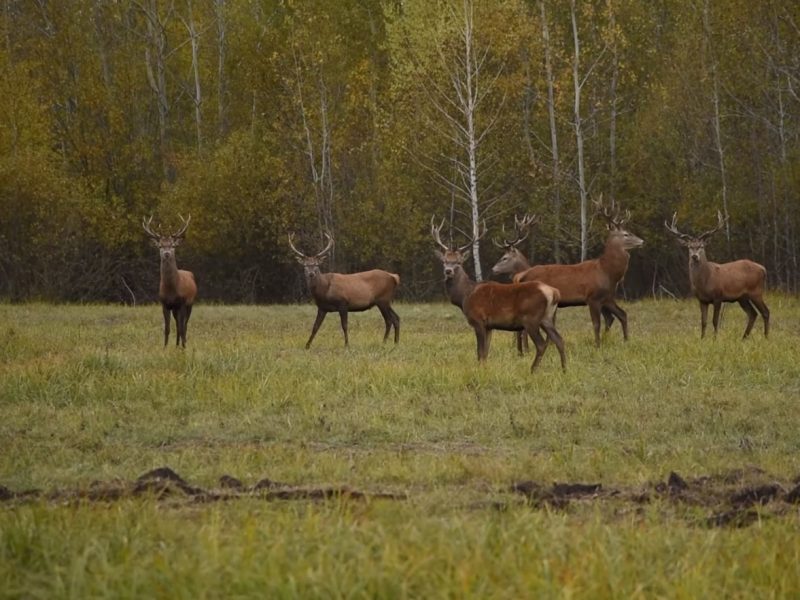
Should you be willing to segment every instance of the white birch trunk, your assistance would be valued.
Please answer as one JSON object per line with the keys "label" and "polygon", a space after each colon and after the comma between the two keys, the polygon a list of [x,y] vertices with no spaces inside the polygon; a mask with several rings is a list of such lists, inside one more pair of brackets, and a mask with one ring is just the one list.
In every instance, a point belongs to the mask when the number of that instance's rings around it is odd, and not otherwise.
{"label": "white birch trunk", "polygon": [[581,111],[581,84],[579,71],[580,61],[580,47],[577,23],[576,5],[575,0],[571,0],[571,16],[574,46],[573,74],[574,90],[574,126],[576,138],[578,171],[578,182],[580,197],[580,221],[581,261],[586,261],[588,241],[587,192],[585,183],[584,152],[584,147]]}

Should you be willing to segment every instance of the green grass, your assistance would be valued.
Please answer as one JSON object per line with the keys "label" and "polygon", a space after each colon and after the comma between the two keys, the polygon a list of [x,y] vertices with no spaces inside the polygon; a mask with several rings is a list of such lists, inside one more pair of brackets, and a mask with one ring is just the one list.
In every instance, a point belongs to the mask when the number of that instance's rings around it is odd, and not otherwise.
{"label": "green grass", "polygon": [[[725,308],[720,336],[699,340],[699,307],[692,301],[627,303],[632,340],[625,344],[616,325],[596,350],[586,308],[560,310],[559,327],[567,347],[568,370],[562,373],[553,347],[536,373],[528,373],[532,356],[517,358],[510,335],[496,332],[487,365],[476,364],[474,336],[458,310],[449,305],[400,304],[401,343],[381,345],[384,324],[376,311],[350,316],[351,347],[345,351],[337,316],[329,315],[309,352],[303,349],[315,313],[313,306],[197,306],[190,322],[188,349],[162,348],[160,307],[0,305],[0,483],[13,490],[88,487],[94,480],[133,479],[153,467],[169,466],[192,483],[212,488],[225,473],[251,484],[264,477],[295,485],[347,485],[361,490],[407,492],[407,501],[267,502],[255,499],[205,505],[159,502],[152,498],[78,505],[44,501],[0,504],[0,596],[12,597],[218,597],[222,596],[475,597],[792,597],[800,587],[800,521],[796,508],[743,529],[707,529],[696,524],[709,513],[698,507],[679,510],[661,501],[635,506],[575,502],[567,510],[539,509],[515,501],[507,488],[516,480],[602,482],[606,487],[634,487],[665,479],[671,470],[690,477],[756,466],[789,483],[800,471],[800,362],[800,300],[775,294],[768,299],[774,319],[770,340],[764,340],[760,319],[750,340],[740,341],[746,316],[735,304]],[[489,508],[496,501],[508,506],[504,512]]]}

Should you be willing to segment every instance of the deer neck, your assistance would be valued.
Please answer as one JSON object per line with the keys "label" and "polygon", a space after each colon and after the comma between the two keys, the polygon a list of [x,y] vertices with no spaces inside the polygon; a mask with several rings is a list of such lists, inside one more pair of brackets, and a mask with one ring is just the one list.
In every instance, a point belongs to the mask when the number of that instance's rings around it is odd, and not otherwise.
{"label": "deer neck", "polygon": [[512,267],[511,275],[513,276],[515,274],[528,269],[531,265],[525,256],[520,252],[515,257]]}
{"label": "deer neck", "polygon": [[178,270],[175,256],[173,255],[171,258],[162,260],[160,271],[162,288],[165,293],[170,294],[177,292],[178,282]]}
{"label": "deer neck", "polygon": [[621,241],[612,236],[606,242],[603,253],[599,259],[599,262],[602,268],[608,275],[611,280],[617,282],[623,278],[627,270],[629,262],[630,254],[623,246]]}
{"label": "deer neck", "polygon": [[699,262],[693,262],[690,258],[689,265],[690,280],[693,290],[704,290],[708,287],[711,276],[711,270],[709,261],[703,256]]}
{"label": "deer neck", "polygon": [[475,288],[476,282],[472,281],[463,269],[459,269],[453,277],[445,280],[445,287],[452,304],[462,308],[465,301]]}
{"label": "deer neck", "polygon": [[312,280],[307,279],[306,281],[310,292],[315,298],[324,298],[329,290],[333,273],[321,273]]}

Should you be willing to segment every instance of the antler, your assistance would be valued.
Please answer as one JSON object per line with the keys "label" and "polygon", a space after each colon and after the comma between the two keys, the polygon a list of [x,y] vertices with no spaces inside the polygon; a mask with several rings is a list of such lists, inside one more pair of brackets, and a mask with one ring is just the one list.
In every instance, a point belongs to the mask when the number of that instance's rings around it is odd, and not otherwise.
{"label": "antler", "polygon": [[181,215],[178,215],[181,220],[183,224],[181,228],[176,232],[171,235],[175,239],[181,239],[183,238],[191,220],[191,215],[188,216],[188,219],[184,219]]}
{"label": "antler", "polygon": [[148,236],[154,239],[158,240],[162,237],[160,233],[160,227],[159,229],[159,233],[154,232],[151,227],[153,216],[151,215],[149,219],[143,217],[142,224],[144,230]]}
{"label": "antler", "polygon": [[673,234],[683,241],[688,241],[692,239],[692,236],[681,232],[677,228],[677,211],[673,215],[671,224],[668,224],[666,220],[664,222],[665,226],[669,232]]}
{"label": "antler", "polygon": [[445,223],[445,219],[443,217],[441,224],[437,227],[435,224],[435,215],[432,215],[431,220],[431,233],[434,240],[443,250],[448,251],[450,250],[449,246],[445,244],[441,241],[440,234],[441,230]]}
{"label": "antler", "polygon": [[[313,256],[316,258],[324,258],[330,251],[334,245],[334,241],[332,236],[327,230],[324,233],[327,239],[327,243],[324,249]],[[301,258],[307,258],[309,257],[296,248],[294,244],[295,234],[294,232],[288,234],[288,241],[291,249]]]}
{"label": "antler", "polygon": [[596,207],[597,213],[605,219],[609,228],[618,229],[622,229],[624,224],[631,218],[630,210],[626,210],[623,217],[620,213],[620,209],[612,202],[611,207],[604,206],[602,193],[600,194],[599,199],[591,201]]}
{"label": "antler", "polygon": [[306,258],[306,255],[304,254],[296,248],[293,242],[295,234],[293,232],[288,234],[288,240],[290,247],[298,256],[302,258]]}
{"label": "antler", "polygon": [[324,258],[330,251],[334,245],[334,240],[332,236],[327,230],[323,232],[327,240],[327,244],[323,250],[316,254],[316,258]]}
{"label": "antler", "polygon": [[727,219],[722,215],[721,211],[717,211],[718,222],[716,226],[712,229],[705,232],[699,235],[697,239],[704,241],[711,237],[715,233],[724,227]]}
{"label": "antler", "polygon": [[[494,237],[492,241],[497,247],[507,249],[514,247],[526,239],[529,234],[531,227],[539,221],[538,217],[535,215],[525,214],[521,220],[515,214],[515,233],[516,237],[512,240],[506,239],[503,240],[502,244],[497,242],[497,241]],[[505,235],[505,230],[503,225],[503,232]]]}

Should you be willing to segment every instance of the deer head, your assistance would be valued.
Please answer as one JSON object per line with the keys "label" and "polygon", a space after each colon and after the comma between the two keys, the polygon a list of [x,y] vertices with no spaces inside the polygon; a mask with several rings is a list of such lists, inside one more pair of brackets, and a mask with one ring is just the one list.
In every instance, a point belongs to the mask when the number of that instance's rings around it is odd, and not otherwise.
{"label": "deer head", "polygon": [[645,243],[642,239],[627,230],[626,225],[630,218],[630,210],[626,210],[623,215],[620,208],[613,202],[610,207],[604,204],[602,193],[597,200],[593,200],[598,215],[606,221],[606,226],[609,232],[609,239],[613,241],[618,241],[625,250],[635,249],[640,247]]}
{"label": "deer head", "polygon": [[191,219],[191,215],[186,219],[179,215],[183,225],[175,232],[171,234],[163,234],[159,225],[154,232],[152,225],[153,215],[148,219],[143,218],[142,224],[145,232],[153,241],[154,246],[159,249],[160,255],[162,261],[172,261],[175,257],[175,248],[182,243]]}
{"label": "deer head", "polygon": [[438,228],[435,224],[435,216],[431,217],[431,233],[434,240],[441,249],[434,250],[434,254],[440,259],[443,265],[445,278],[446,280],[453,279],[459,271],[463,271],[463,264],[470,255],[471,251],[470,248],[477,239],[481,239],[486,234],[486,227],[484,223],[481,231],[476,238],[470,238],[466,244],[457,247],[453,244],[448,245],[441,241],[441,230],[445,223],[444,218]]}
{"label": "deer head", "polygon": [[705,248],[705,244],[711,236],[725,226],[726,220],[719,210],[717,214],[718,221],[715,227],[696,236],[680,232],[677,228],[677,212],[674,213],[671,223],[664,222],[665,226],[669,232],[676,236],[680,244],[688,248],[690,264],[698,264],[706,261]]}
{"label": "deer head", "polygon": [[314,255],[309,256],[298,250],[294,244],[295,233],[288,234],[288,240],[291,250],[296,254],[296,260],[304,267],[304,274],[309,285],[311,285],[321,273],[320,266],[328,256],[334,245],[334,240],[331,234],[325,230],[324,235],[326,238],[326,245],[321,251]]}
{"label": "deer head", "polygon": [[[497,274],[506,273],[513,273],[528,266],[528,262],[524,255],[516,246],[518,245],[528,237],[531,228],[539,222],[539,218],[535,215],[526,214],[521,220],[515,214],[514,221],[514,238],[506,238],[499,242],[495,237],[492,242],[499,248],[504,249],[504,253],[492,269],[493,273]],[[503,234],[505,237],[505,227],[503,226]]]}

